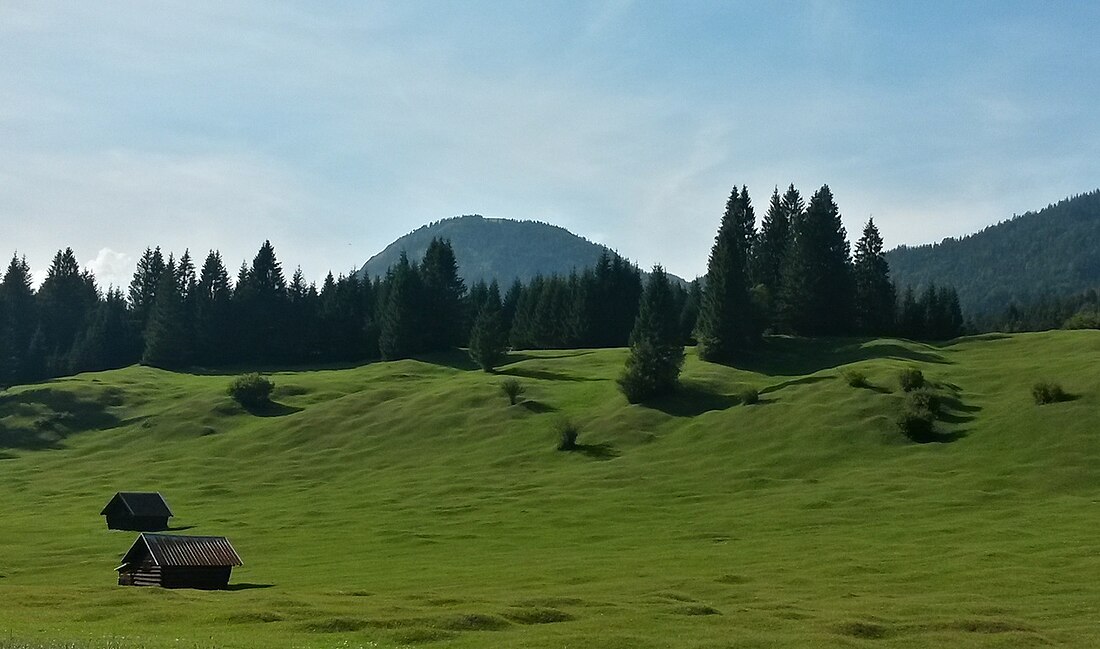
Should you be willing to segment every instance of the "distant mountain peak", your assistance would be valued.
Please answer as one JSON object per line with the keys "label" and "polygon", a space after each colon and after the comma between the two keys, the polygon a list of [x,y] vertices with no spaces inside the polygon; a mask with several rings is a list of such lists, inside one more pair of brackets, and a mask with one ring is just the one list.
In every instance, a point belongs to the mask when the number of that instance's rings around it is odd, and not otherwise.
{"label": "distant mountain peak", "polygon": [[468,286],[478,281],[496,281],[505,287],[516,279],[526,282],[538,275],[562,275],[592,267],[603,253],[615,253],[610,248],[593,242],[560,226],[538,221],[488,217],[475,214],[447,218],[427,224],[399,238],[368,260],[360,270],[360,276],[375,277],[383,276],[404,251],[414,261],[421,259],[433,237],[451,241],[459,268],[459,274]]}

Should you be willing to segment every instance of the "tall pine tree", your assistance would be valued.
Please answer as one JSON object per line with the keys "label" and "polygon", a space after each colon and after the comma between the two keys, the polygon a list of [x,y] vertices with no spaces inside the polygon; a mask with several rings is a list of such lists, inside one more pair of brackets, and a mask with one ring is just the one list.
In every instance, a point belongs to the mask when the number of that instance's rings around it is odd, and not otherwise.
{"label": "tall pine tree", "polygon": [[426,351],[439,351],[459,345],[466,327],[463,305],[466,289],[462,279],[458,275],[458,267],[450,241],[433,238],[428,247],[419,268],[422,287],[424,317],[423,343]]}
{"label": "tall pine tree", "polygon": [[863,234],[856,245],[853,271],[855,286],[855,312],[857,329],[861,334],[879,336],[892,333],[895,327],[894,322],[896,298],[894,287],[889,276],[889,266],[883,250],[883,241],[873,219],[869,219],[863,230]]}
{"label": "tall pine tree", "polygon": [[808,336],[841,335],[852,332],[854,328],[854,287],[851,270],[850,250],[838,208],[828,186],[824,185],[813,196],[803,215],[795,221],[793,243],[785,268],[780,296],[780,313],[786,327],[795,333]]}
{"label": "tall pine tree", "polygon": [[422,290],[418,269],[410,263],[406,255],[402,253],[397,263],[388,271],[386,279],[385,301],[380,320],[379,348],[383,360],[391,360],[408,358],[422,350],[421,325],[422,313],[419,309]]}
{"label": "tall pine tree", "polygon": [[750,296],[749,255],[755,219],[746,188],[742,192],[735,186],[731,193],[710,255],[696,330],[700,356],[705,360],[716,362],[731,362],[755,343],[759,335]]}

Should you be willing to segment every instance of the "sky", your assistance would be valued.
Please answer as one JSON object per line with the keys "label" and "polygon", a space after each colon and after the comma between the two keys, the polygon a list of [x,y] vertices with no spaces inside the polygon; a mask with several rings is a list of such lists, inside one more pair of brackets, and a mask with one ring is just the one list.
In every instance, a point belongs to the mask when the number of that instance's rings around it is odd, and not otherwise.
{"label": "sky", "polygon": [[546,221],[613,248],[646,268],[658,263],[687,279],[702,274],[730,189],[745,184],[761,217],[773,188],[793,184],[807,195],[828,183],[853,241],[872,215],[889,246],[926,243],[968,233],[1100,185],[1100,2],[893,2],[507,1],[292,2],[213,0],[101,0],[84,3],[48,0],[0,0],[0,254],[24,254],[39,279],[57,249],[70,246],[103,285],[127,286],[137,257],[150,245],[202,259],[211,248],[220,250],[231,273],[270,238],[288,274],[299,264],[308,280],[353,270],[396,238],[426,223],[461,214]]}

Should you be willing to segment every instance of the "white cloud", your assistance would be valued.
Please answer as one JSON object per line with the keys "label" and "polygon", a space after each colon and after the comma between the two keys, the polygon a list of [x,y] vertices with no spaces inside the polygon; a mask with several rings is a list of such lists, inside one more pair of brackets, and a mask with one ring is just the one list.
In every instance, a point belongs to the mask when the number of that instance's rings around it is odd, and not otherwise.
{"label": "white cloud", "polygon": [[85,263],[85,268],[91,271],[96,276],[99,287],[104,291],[111,287],[120,288],[125,292],[135,269],[135,260],[131,255],[113,250],[109,248],[102,248],[98,253],[95,258]]}

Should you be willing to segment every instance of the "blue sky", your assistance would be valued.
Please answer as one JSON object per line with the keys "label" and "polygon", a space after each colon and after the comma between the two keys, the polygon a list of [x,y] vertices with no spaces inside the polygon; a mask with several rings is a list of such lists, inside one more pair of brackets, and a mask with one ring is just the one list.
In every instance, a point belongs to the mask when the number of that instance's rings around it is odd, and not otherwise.
{"label": "blue sky", "polygon": [[299,263],[309,279],[352,269],[397,237],[427,222],[466,213],[548,221],[610,246],[647,267],[658,262],[685,278],[701,274],[731,184],[747,184],[761,217],[773,187],[793,183],[807,194],[828,182],[853,237],[872,214],[889,244],[923,243],[972,232],[1010,216],[1100,186],[1100,4],[1089,2],[581,2],[304,2],[3,0],[0,4],[0,251],[24,253],[40,276],[55,249],[68,245],[106,283],[127,283],[136,257],[151,244],[201,257],[214,246],[234,269],[270,237],[288,270]]}

